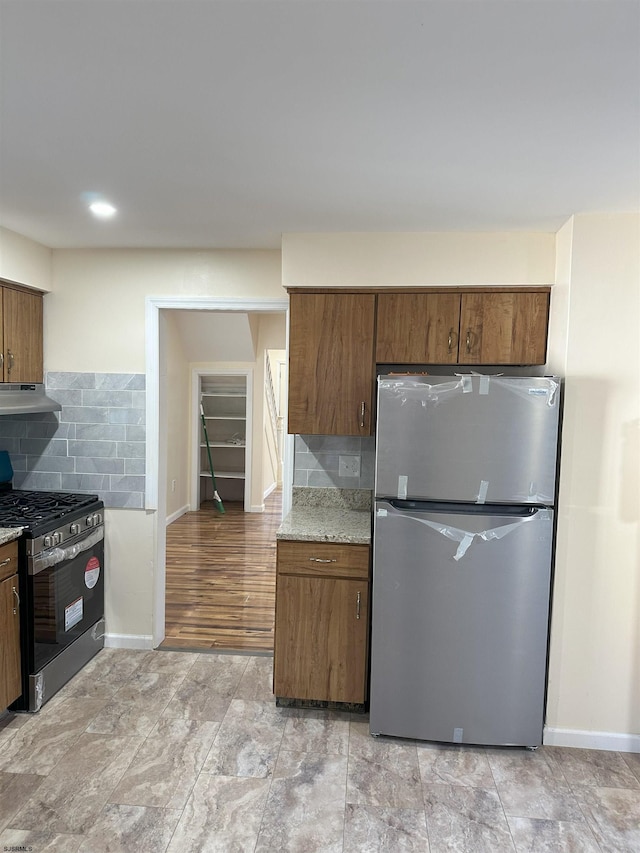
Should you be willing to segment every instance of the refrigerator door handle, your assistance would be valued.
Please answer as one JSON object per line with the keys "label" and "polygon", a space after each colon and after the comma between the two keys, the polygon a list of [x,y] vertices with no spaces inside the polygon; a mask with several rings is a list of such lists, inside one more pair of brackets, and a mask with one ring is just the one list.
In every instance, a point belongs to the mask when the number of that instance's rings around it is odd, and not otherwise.
{"label": "refrigerator door handle", "polygon": [[530,517],[549,507],[540,505],[512,504],[495,504],[491,503],[481,504],[458,503],[435,501],[416,501],[397,499],[387,499],[386,503],[394,509],[402,511],[407,511],[417,513],[444,513],[459,512],[465,515],[525,517]]}

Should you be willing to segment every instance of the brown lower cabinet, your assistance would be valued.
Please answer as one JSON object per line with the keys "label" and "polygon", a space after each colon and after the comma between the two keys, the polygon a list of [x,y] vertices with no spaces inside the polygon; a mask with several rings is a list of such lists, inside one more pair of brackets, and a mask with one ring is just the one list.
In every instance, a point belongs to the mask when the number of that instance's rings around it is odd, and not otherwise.
{"label": "brown lower cabinet", "polygon": [[17,568],[17,541],[0,546],[0,711],[4,709],[18,698],[22,694],[21,677],[20,630],[19,590]]}
{"label": "brown lower cabinet", "polygon": [[277,698],[362,704],[366,701],[369,624],[369,577],[370,549],[368,545],[357,545],[279,540],[277,565],[274,664],[274,692]]}

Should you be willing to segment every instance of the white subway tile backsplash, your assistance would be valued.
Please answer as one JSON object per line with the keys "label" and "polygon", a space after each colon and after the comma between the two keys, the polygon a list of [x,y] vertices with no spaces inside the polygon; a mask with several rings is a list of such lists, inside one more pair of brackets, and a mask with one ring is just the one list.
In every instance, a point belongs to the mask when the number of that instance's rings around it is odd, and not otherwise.
{"label": "white subway tile backsplash", "polygon": [[146,386],[146,379],[145,374],[126,374],[107,373],[103,374],[96,374],[95,383],[94,387],[97,389],[123,389],[131,391],[144,391]]}
{"label": "white subway tile backsplash", "polygon": [[86,457],[78,456],[74,458],[75,460],[75,471],[79,473],[123,474],[126,472],[126,466],[128,461],[121,458],[112,458]]}
{"label": "white subway tile backsplash", "polygon": [[45,383],[48,391],[52,391],[56,389],[61,389],[65,391],[76,389],[91,389],[96,388],[96,373],[60,372],[51,371],[47,373]]}
{"label": "white subway tile backsplash", "polygon": [[118,444],[116,441],[100,440],[70,440],[68,443],[68,453],[72,456],[97,457],[114,457],[118,456]]}
{"label": "white subway tile backsplash", "polygon": [[110,374],[71,372],[48,372],[45,382],[48,394],[63,405],[62,412],[27,415],[0,416],[0,450],[9,451],[14,471],[14,487],[48,491],[80,491],[98,493],[108,507],[140,508],[144,507],[146,439],[145,374]]}
{"label": "white subway tile backsplash", "polygon": [[[351,436],[318,436],[296,435],[294,443],[294,486],[315,488],[358,489],[374,489],[374,437],[363,438]],[[339,477],[339,456],[358,456],[360,460],[360,477]]]}
{"label": "white subway tile backsplash", "polygon": [[146,459],[143,458],[139,459],[132,459],[118,460],[120,461],[124,461],[124,473],[128,475],[144,475],[146,472]]}
{"label": "white subway tile backsplash", "polygon": [[115,408],[113,407],[108,409],[108,422],[112,424],[135,424],[137,425],[144,424],[146,419],[146,413],[145,409],[122,408]]}
{"label": "white subway tile backsplash", "polygon": [[75,439],[85,441],[99,440],[120,441],[125,440],[126,436],[126,427],[123,425],[99,424],[89,424],[84,423],[76,425],[75,432]]}

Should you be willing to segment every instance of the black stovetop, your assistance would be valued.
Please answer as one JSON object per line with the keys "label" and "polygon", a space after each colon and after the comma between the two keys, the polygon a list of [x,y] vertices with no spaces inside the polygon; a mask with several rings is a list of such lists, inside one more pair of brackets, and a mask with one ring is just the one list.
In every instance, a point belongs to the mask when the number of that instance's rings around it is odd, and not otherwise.
{"label": "black stovetop", "polygon": [[49,492],[11,490],[0,493],[0,527],[13,527],[22,526],[32,533],[55,527],[60,520],[99,501],[98,495],[61,492]]}

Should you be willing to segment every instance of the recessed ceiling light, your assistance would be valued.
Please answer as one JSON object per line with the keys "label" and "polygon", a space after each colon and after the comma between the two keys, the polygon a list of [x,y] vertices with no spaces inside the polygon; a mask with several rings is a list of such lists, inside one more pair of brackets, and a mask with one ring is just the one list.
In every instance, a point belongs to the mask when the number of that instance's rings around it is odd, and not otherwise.
{"label": "recessed ceiling light", "polygon": [[116,208],[108,202],[102,201],[95,201],[88,206],[90,210],[97,218],[109,218],[116,213]]}

